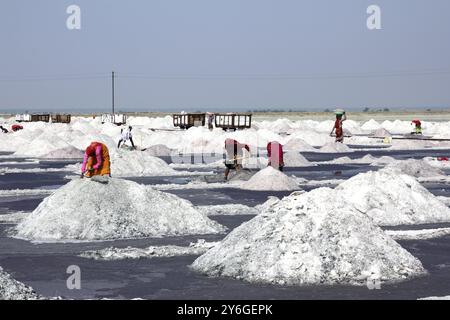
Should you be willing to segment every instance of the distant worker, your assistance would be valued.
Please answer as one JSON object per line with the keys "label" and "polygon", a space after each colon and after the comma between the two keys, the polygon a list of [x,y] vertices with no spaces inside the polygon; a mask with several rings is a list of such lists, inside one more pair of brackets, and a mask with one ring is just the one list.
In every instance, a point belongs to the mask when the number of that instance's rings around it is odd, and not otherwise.
{"label": "distant worker", "polygon": [[12,124],[11,130],[15,132],[23,129],[23,126],[15,124],[13,126]]}
{"label": "distant worker", "polygon": [[212,113],[207,113],[208,128],[209,130],[213,130],[213,124],[215,117],[216,116]]}
{"label": "distant worker", "polygon": [[343,123],[347,118],[346,116],[346,112],[343,110],[339,109],[335,111],[336,116],[336,120],[333,128],[330,134],[330,136],[332,136],[334,131],[336,136],[335,142],[338,142],[343,143],[344,140]]}
{"label": "distant worker", "polygon": [[250,149],[249,146],[245,144],[242,144],[237,141],[229,138],[225,140],[226,159],[225,163],[226,168],[224,173],[226,181],[231,170],[235,170],[238,171],[242,169],[243,149],[246,149],[249,153]]}
{"label": "distant worker", "polygon": [[413,120],[411,124],[414,124],[415,126],[415,131],[411,133],[413,134],[416,134],[421,135],[422,133],[421,121],[419,120]]}
{"label": "distant worker", "polygon": [[109,151],[106,145],[102,143],[98,142],[92,142],[87,148],[85,152],[82,166],[81,171],[81,179],[85,176],[89,178],[97,175],[104,176],[106,175],[111,176],[110,163],[110,158]]}
{"label": "distant worker", "polygon": [[2,126],[0,126],[1,131],[4,133],[8,133],[8,130]]}
{"label": "distant worker", "polygon": [[278,170],[283,171],[284,166],[283,151],[283,146],[279,143],[275,141],[273,142],[269,142],[267,145],[268,158],[269,160],[268,165],[273,167]]}
{"label": "distant worker", "polygon": [[121,137],[118,143],[118,147],[119,149],[122,142],[125,144],[128,139],[131,143],[133,149],[137,149],[136,148],[133,141],[132,134],[132,126],[129,126],[127,130],[122,129],[121,132]]}

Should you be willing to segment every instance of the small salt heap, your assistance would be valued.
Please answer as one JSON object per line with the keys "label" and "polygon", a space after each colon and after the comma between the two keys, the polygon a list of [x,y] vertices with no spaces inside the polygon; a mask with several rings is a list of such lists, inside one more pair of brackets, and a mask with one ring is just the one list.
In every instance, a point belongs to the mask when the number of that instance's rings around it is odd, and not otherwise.
{"label": "small salt heap", "polygon": [[264,191],[289,191],[293,190],[300,189],[298,183],[294,179],[279,171],[270,166],[260,171],[253,176],[247,181],[243,182],[240,187],[245,190]]}

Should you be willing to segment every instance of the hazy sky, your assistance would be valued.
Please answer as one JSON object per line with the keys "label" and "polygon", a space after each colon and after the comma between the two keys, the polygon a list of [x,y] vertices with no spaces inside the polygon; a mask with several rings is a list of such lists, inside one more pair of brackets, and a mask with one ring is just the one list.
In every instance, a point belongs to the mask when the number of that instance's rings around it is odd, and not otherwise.
{"label": "hazy sky", "polygon": [[[450,107],[450,0],[341,0],[131,0],[73,0],[2,0],[0,6],[0,111],[15,110],[83,110],[101,111],[111,106],[111,85],[107,74],[116,70],[117,110],[201,110],[277,108],[302,110],[331,108],[337,106],[348,108],[379,107]],[[367,7],[372,4],[380,5],[382,12],[382,30],[369,31],[366,25]],[[67,30],[67,7],[72,4],[81,6],[81,30]]]}

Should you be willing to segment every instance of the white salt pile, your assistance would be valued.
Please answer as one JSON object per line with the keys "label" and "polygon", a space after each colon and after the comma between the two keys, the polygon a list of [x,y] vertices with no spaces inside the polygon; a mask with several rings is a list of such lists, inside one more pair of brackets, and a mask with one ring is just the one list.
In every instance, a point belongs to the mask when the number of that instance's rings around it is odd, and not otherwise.
{"label": "white salt pile", "polygon": [[270,166],[269,166],[252,176],[249,180],[242,183],[240,187],[246,190],[262,191],[266,190],[275,191],[289,191],[299,189],[299,185],[294,179],[279,171]]}
{"label": "white salt pile", "polygon": [[299,138],[291,138],[283,147],[284,150],[289,151],[312,152],[317,151],[316,149],[307,143],[303,140]]}
{"label": "white salt pile", "polygon": [[148,155],[147,152],[133,151],[124,151],[122,150],[115,153],[111,156],[111,171],[114,176],[158,176],[177,175],[179,172],[170,167],[165,161],[159,158]]}
{"label": "white salt pile", "polygon": [[444,159],[438,160],[438,158],[428,157],[426,157],[422,159],[430,165],[437,168],[444,169],[450,169],[450,161]]}
{"label": "white salt pile", "polygon": [[423,160],[410,159],[406,160],[401,160],[388,164],[385,168],[386,170],[390,169],[397,170],[405,174],[419,178],[432,177],[436,177],[440,176],[445,175],[444,172],[437,168],[432,166],[427,162]]}
{"label": "white salt pile", "polygon": [[392,136],[390,132],[387,130],[383,128],[379,128],[371,133],[371,136],[381,138],[387,137],[391,137]]}
{"label": "white salt pile", "polygon": [[186,247],[170,245],[166,246],[152,246],[145,248],[135,248],[131,247],[123,248],[115,248],[113,247],[95,251],[87,251],[79,255],[82,257],[97,260],[104,260],[109,261],[113,260],[134,259],[147,258],[145,259],[156,258],[195,255],[201,255],[211,248],[218,244],[215,242],[207,242],[203,239],[199,239],[196,243],[190,243],[190,245]]}
{"label": "white salt pile", "polygon": [[380,123],[373,119],[370,120],[364,123],[361,127],[361,129],[369,131],[374,131],[380,129],[381,127]]}
{"label": "white salt pile", "polygon": [[284,163],[286,167],[303,167],[312,166],[315,164],[313,164],[309,161],[302,155],[298,152],[292,151],[288,151],[290,152],[287,152],[283,155]]}
{"label": "white salt pile", "polygon": [[223,232],[225,228],[205,216],[196,210],[191,203],[174,195],[164,193],[134,182],[120,179],[107,179],[101,182],[91,179],[77,179],[70,182],[45,199],[32,214],[26,217],[16,228],[18,237],[30,240],[41,241],[103,240],[127,238],[158,237],[172,235],[207,234]]}
{"label": "white salt pile", "polygon": [[159,157],[162,156],[171,156],[173,152],[171,149],[164,145],[160,144],[156,145],[154,145],[147,148],[143,152],[151,156]]}
{"label": "white salt pile", "polygon": [[83,158],[83,151],[80,150],[72,146],[54,150],[42,156],[42,158],[51,159],[76,159]]}
{"label": "white salt pile", "polygon": [[262,204],[252,207],[240,204],[234,204],[212,205],[200,206],[196,207],[196,209],[208,216],[215,215],[256,215],[266,210],[271,206],[278,202],[279,198],[273,196],[269,196],[267,201]]}
{"label": "white salt pile", "polygon": [[421,263],[377,226],[373,224],[370,218],[343,202],[336,201],[338,195],[334,190],[327,188],[320,188],[304,194],[294,194],[283,199],[268,210],[233,230],[224,240],[193,262],[192,269],[211,276],[233,277],[251,282],[274,283],[285,285],[349,284],[358,285],[366,284],[367,279],[377,279],[384,282],[398,281],[426,273]]}
{"label": "white salt pile", "polygon": [[35,300],[40,298],[34,291],[32,288],[27,286],[22,283],[17,281],[14,279],[0,267],[0,300]]}
{"label": "white salt pile", "polygon": [[335,142],[331,142],[333,143],[328,143],[319,149],[320,152],[327,153],[349,153],[354,151],[343,143]]}
{"label": "white salt pile", "polygon": [[385,226],[394,225],[402,225],[446,222],[450,221],[450,209],[426,189],[413,177],[406,175],[394,170],[387,170],[383,169],[376,172],[370,171],[365,173],[361,173],[340,184],[336,189],[342,202],[345,202],[354,206],[358,211],[366,214],[372,218],[376,224]]}

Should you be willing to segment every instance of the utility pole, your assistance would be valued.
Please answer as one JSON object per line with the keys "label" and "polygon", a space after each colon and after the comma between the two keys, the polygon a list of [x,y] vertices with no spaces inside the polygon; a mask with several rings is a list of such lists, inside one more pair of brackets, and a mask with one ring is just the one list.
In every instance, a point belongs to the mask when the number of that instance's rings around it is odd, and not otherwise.
{"label": "utility pole", "polygon": [[116,72],[112,71],[112,114],[114,118],[115,110],[115,73]]}

